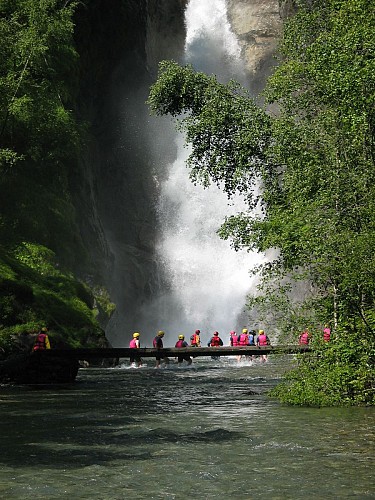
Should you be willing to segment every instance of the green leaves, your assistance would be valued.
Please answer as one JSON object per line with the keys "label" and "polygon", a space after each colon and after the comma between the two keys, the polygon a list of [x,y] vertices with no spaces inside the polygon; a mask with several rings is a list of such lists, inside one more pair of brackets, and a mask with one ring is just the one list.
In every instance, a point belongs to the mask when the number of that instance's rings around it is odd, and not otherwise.
{"label": "green leaves", "polygon": [[[57,0],[16,0],[0,3],[0,219],[0,239],[11,246],[21,241],[34,241],[49,246],[63,254],[62,249],[76,238],[73,208],[70,203],[67,187],[69,171],[77,161],[80,142],[80,131],[72,112],[72,107],[77,57],[73,42],[73,15],[75,3],[63,3]],[[59,237],[54,233],[59,230]]]}
{"label": "green leaves", "polygon": [[247,194],[250,204],[255,205],[257,200],[254,191],[257,179],[265,159],[264,152],[265,146],[269,140],[269,117],[257,107],[246,91],[233,81],[226,85],[218,83],[214,77],[196,71],[190,66],[181,67],[172,61],[165,61],[160,64],[158,80],[151,88],[149,102],[152,111],[156,114],[170,114],[175,117],[182,116],[178,126],[186,135],[186,141],[192,145],[192,152],[187,162],[191,170],[192,182],[199,182],[206,186],[211,182],[218,184],[230,197],[237,191]]}

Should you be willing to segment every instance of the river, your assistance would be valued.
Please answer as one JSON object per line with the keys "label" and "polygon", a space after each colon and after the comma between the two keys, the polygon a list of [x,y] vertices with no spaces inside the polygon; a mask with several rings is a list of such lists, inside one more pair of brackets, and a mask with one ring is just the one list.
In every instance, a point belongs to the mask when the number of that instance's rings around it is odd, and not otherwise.
{"label": "river", "polygon": [[267,363],[237,362],[234,358],[217,361],[197,357],[191,367],[178,367],[173,363],[169,368],[156,370],[152,359],[141,369],[129,369],[128,363],[116,368],[81,368],[75,384],[61,387],[2,387],[0,399],[1,444],[0,497],[6,499],[191,499],[222,499],[375,498],[374,481],[374,408],[297,408],[284,406],[266,396],[265,392],[278,381],[286,366],[290,365],[292,356],[270,356]]}

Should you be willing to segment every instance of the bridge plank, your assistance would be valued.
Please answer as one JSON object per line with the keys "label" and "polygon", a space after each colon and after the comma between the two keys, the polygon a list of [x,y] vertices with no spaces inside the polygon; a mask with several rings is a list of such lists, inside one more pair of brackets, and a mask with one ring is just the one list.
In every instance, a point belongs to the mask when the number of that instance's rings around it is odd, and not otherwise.
{"label": "bridge plank", "polygon": [[136,350],[129,348],[88,348],[66,349],[53,349],[35,352],[36,355],[59,357],[83,360],[93,358],[126,358],[133,357],[135,354],[143,358],[151,358],[156,356],[156,354],[161,353],[169,357],[174,357],[184,354],[188,354],[193,357],[214,356],[229,356],[238,355],[257,356],[265,354],[291,354],[308,352],[311,350],[309,346],[291,345],[272,345],[261,347],[251,346],[231,347],[233,346],[211,347],[164,348],[159,351],[153,348],[141,348]]}

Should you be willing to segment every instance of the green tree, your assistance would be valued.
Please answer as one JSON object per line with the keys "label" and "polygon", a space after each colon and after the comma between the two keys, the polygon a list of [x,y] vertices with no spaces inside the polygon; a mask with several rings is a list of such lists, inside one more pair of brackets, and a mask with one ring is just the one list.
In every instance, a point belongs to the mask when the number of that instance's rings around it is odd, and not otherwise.
{"label": "green tree", "polygon": [[77,162],[80,132],[71,109],[74,98],[74,79],[77,56],[73,43],[73,24],[72,20],[75,4],[53,0],[3,0],[0,4],[0,242],[9,245],[25,240],[41,242],[62,254],[61,247],[72,242],[74,230],[74,213],[69,194],[69,164]]}
{"label": "green tree", "polygon": [[78,155],[82,146],[84,131],[74,116],[76,86],[78,75],[78,58],[73,41],[73,17],[77,2],[62,0],[0,0],[0,354],[27,347],[19,341],[45,324],[51,328],[52,345],[97,345],[105,339],[98,322],[98,314],[108,317],[114,308],[101,288],[96,301],[93,293],[71,273],[78,260],[83,262],[85,256],[77,225],[70,190],[70,179],[78,165]]}

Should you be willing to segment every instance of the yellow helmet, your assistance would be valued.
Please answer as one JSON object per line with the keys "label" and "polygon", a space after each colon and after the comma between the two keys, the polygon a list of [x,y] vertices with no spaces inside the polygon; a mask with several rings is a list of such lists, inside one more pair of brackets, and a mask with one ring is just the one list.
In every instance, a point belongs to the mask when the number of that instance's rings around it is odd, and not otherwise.
{"label": "yellow helmet", "polygon": [[47,327],[42,327],[41,330],[43,332],[47,332],[48,331]]}
{"label": "yellow helmet", "polygon": [[247,328],[243,328],[242,331],[243,335],[244,334],[248,333],[248,329]]}
{"label": "yellow helmet", "polygon": [[133,338],[138,338],[140,335],[140,333],[136,332],[134,333],[133,334]]}
{"label": "yellow helmet", "polygon": [[160,336],[164,336],[165,332],[163,331],[158,331],[158,334],[156,335]]}
{"label": "yellow helmet", "polygon": [[184,340],[185,336],[184,338],[184,335],[180,334],[179,336],[178,334],[178,339],[180,340]]}
{"label": "yellow helmet", "polygon": [[264,330],[259,330],[259,334],[262,335],[260,334],[264,334]]}

